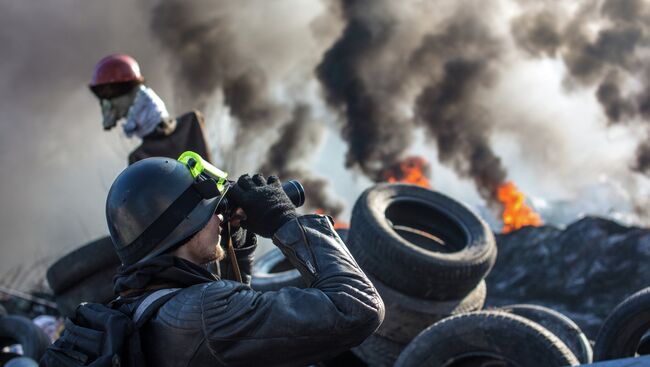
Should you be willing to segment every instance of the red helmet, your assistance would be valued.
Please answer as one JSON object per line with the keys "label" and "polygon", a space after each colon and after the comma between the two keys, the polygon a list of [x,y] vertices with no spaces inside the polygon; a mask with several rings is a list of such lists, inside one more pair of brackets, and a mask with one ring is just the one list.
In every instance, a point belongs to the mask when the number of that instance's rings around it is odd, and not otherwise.
{"label": "red helmet", "polygon": [[103,58],[96,64],[89,87],[99,98],[111,98],[128,91],[134,86],[144,82],[144,78],[141,73],[138,63],[131,57],[125,54],[113,54]]}

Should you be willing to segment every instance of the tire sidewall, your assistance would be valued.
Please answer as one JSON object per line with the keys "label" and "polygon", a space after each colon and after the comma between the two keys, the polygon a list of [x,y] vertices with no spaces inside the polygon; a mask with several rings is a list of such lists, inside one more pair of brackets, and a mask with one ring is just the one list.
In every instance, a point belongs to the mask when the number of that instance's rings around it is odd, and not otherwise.
{"label": "tire sidewall", "polygon": [[[461,298],[475,288],[493,266],[496,258],[496,246],[492,232],[483,221],[464,205],[442,194],[413,185],[395,184],[378,184],[364,192],[356,202],[353,210],[348,240],[349,249],[362,267],[382,282],[405,293],[416,297],[441,300]],[[412,202],[429,208],[449,218],[463,233],[466,241],[460,250],[452,253],[444,253],[427,250],[409,242],[392,229],[385,215],[386,210],[390,205],[401,202]],[[439,291],[441,284],[450,284],[444,288],[449,294]],[[433,287],[426,286],[438,284],[438,291]]]}
{"label": "tire sidewall", "polygon": [[574,365],[578,364],[577,360],[566,346],[554,335],[542,327],[524,318],[503,312],[493,311],[481,311],[447,318],[427,328],[414,339],[401,354],[396,363],[395,367],[428,366],[442,366],[463,356],[480,354],[498,356],[526,367],[544,367]]}

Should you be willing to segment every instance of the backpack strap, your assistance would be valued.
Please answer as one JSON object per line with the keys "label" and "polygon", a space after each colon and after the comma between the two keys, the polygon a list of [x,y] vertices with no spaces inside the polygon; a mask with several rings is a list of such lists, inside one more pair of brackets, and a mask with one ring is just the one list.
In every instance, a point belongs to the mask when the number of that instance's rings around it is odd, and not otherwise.
{"label": "backpack strap", "polygon": [[132,318],[137,328],[141,327],[145,323],[146,323],[151,316],[163,305],[177,293],[182,289],[180,288],[170,288],[166,289],[161,289],[154,292],[145,297],[140,303],[133,314]]}

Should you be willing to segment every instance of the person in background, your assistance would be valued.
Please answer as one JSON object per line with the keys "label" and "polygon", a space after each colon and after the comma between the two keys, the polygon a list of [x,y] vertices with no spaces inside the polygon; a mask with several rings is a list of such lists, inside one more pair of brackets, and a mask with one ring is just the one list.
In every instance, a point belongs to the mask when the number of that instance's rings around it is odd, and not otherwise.
{"label": "person in background", "polygon": [[127,54],[113,54],[105,57],[96,64],[89,86],[94,95],[99,99],[103,120],[104,130],[109,130],[116,126],[120,120],[125,120],[122,129],[125,135],[130,138],[136,136],[142,140],[142,144],[129,154],[128,163],[132,164],[138,161],[149,157],[160,156],[175,159],[183,152],[189,150],[193,151],[210,160],[210,151],[204,135],[204,120],[202,114],[197,111],[188,112],[175,119],[171,118],[164,103],[154,90],[145,84],[145,79],[136,60]]}

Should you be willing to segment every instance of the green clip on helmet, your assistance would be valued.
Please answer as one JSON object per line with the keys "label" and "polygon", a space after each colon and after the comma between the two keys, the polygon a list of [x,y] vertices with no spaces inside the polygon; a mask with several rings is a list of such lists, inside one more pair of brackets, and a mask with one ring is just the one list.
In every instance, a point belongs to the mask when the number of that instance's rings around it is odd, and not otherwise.
{"label": "green clip on helmet", "polygon": [[[194,152],[186,152],[177,160],[156,157],[142,160],[126,168],[114,181],[109,191],[106,204],[106,218],[112,240],[122,264],[126,266],[148,259],[169,251],[182,244],[206,225],[217,208],[227,189],[226,174],[210,165]],[[214,177],[214,169],[221,177]],[[212,170],[202,167],[209,166]]]}

